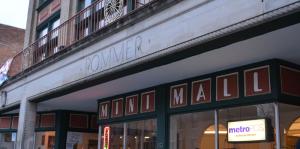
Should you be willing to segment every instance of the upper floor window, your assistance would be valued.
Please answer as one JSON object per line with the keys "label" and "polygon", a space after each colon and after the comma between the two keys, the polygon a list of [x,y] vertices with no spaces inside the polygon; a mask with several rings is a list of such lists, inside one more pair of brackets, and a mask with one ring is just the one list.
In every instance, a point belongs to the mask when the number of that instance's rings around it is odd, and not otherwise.
{"label": "upper floor window", "polygon": [[86,8],[91,5],[94,0],[79,0],[78,4],[79,8],[78,6],[78,11],[82,10],[82,9]]}
{"label": "upper floor window", "polygon": [[[38,34],[38,38],[41,38],[45,36],[48,32],[48,27],[45,27],[45,28],[41,30]],[[42,41],[39,42],[39,46],[41,46],[45,44],[46,44],[47,40],[48,39],[44,38],[40,40]]]}
{"label": "upper floor window", "polygon": [[[51,20],[41,29],[38,30],[38,34],[37,38],[44,38],[41,40],[47,40],[47,37],[44,37],[45,35],[49,33],[50,34],[51,34],[51,39],[52,39],[58,36],[58,31],[54,30],[55,29],[60,25],[60,20],[58,17],[57,19]],[[42,45],[46,43],[45,42],[41,42]],[[50,33],[50,32],[52,29],[53,31]]]}
{"label": "upper floor window", "polygon": [[58,20],[54,21],[51,27],[51,30],[54,30],[52,33],[51,37],[52,39],[58,36],[58,31],[53,29],[56,29],[60,24],[60,19],[56,19]]}
{"label": "upper floor window", "polygon": [[39,5],[41,5],[47,1],[49,0],[39,0]]}
{"label": "upper floor window", "polygon": [[50,56],[59,51],[59,47],[61,44],[59,41],[58,36],[59,38],[59,31],[55,28],[59,27],[60,23],[60,18],[57,18],[49,20],[42,28],[41,28],[37,30],[37,37],[38,39],[36,52],[34,54],[34,58],[33,56],[34,62],[38,62],[45,59],[45,58]]}

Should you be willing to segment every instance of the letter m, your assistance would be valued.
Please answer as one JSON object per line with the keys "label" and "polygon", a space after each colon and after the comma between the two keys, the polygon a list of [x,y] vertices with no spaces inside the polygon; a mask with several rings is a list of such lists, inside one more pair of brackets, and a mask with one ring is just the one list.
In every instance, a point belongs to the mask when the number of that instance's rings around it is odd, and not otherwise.
{"label": "letter m", "polygon": [[101,119],[102,118],[106,118],[108,115],[108,104],[103,104],[101,105],[100,114]]}
{"label": "letter m", "polygon": [[229,133],[235,133],[235,131],[236,133],[235,128],[229,128]]}
{"label": "letter m", "polygon": [[178,94],[178,89],[175,88],[174,91],[173,95],[174,99],[174,105],[183,104],[183,88],[181,88],[180,87],[179,92]]}

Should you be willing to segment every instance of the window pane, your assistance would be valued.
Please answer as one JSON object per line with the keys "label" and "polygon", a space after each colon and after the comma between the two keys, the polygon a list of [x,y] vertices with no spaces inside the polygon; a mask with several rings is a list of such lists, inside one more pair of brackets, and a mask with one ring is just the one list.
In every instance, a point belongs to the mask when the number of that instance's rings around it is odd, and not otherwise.
{"label": "window pane", "polygon": [[127,126],[127,147],[125,148],[132,149],[155,149],[156,147],[156,134],[157,134],[156,130],[157,130],[156,126],[156,122],[155,118],[150,120],[136,121],[128,123]]}
{"label": "window pane", "polygon": [[39,34],[39,38],[43,37],[44,36],[48,33],[48,28],[44,28]]}
{"label": "window pane", "polygon": [[12,133],[10,132],[6,133],[0,133],[0,149],[14,149],[16,141],[16,136],[17,136],[15,132]]}
{"label": "window pane", "polygon": [[68,132],[67,136],[66,149],[97,149],[97,140],[98,134],[96,133],[91,133],[73,132]]}
{"label": "window pane", "polygon": [[53,29],[57,28],[60,24],[60,19],[56,20],[54,23],[53,21],[52,28]]}
{"label": "window pane", "polygon": [[35,149],[54,149],[55,145],[55,131],[47,131],[45,132],[36,132],[35,141]]}
{"label": "window pane", "polygon": [[90,4],[91,6],[92,0],[79,0],[79,11],[83,9],[88,7]]}
{"label": "window pane", "polygon": [[48,32],[48,28],[46,28],[42,30],[39,34],[40,42],[39,40],[39,45],[38,46],[40,47],[46,44],[47,42],[47,36],[45,36]]}
{"label": "window pane", "polygon": [[122,124],[114,124],[102,127],[102,135],[101,133],[102,138],[101,143],[101,149],[122,149],[123,143],[124,126],[123,122]]}
{"label": "window pane", "polygon": [[282,137],[281,135],[282,145],[281,143],[282,148],[292,149],[296,149],[300,148],[300,106],[291,105],[285,104],[280,104],[279,106],[280,116],[280,120],[281,130]]}
{"label": "window pane", "polygon": [[202,112],[176,115],[171,116],[170,121],[170,140],[169,145],[170,145],[169,149],[214,149],[214,131],[209,129],[214,125],[214,112],[210,111],[206,112]]}
{"label": "window pane", "polygon": [[[103,125],[101,133],[102,138],[101,143],[101,149],[133,149],[155,149],[156,147],[156,136],[157,132],[156,119],[151,119],[147,120],[137,121],[127,123],[115,124],[104,126]],[[124,141],[124,132],[125,130],[127,135],[125,139],[127,140],[126,145],[126,147],[123,147]]]}
{"label": "window pane", "polygon": [[[273,104],[259,104],[261,105],[246,106],[231,108],[223,109],[219,110],[219,123],[223,126],[227,126],[227,122],[230,121],[236,121],[254,119],[264,118],[268,118],[271,120],[271,124],[274,129],[274,114],[275,116],[274,108]],[[219,133],[219,142],[220,148],[232,148],[253,149],[274,149],[275,143],[275,141],[265,142],[240,143],[230,143],[228,142],[227,133]],[[241,133],[238,131],[234,132],[230,132],[232,133],[236,133],[236,136],[244,136],[247,134],[245,133]],[[241,123],[237,129],[242,128],[244,127]],[[250,132],[253,129],[248,126],[244,126],[247,128],[250,128]],[[255,129],[256,128],[260,127],[257,125],[255,125]]]}
{"label": "window pane", "polygon": [[85,0],[84,4],[84,8],[88,7],[90,4],[91,6],[92,0]]}

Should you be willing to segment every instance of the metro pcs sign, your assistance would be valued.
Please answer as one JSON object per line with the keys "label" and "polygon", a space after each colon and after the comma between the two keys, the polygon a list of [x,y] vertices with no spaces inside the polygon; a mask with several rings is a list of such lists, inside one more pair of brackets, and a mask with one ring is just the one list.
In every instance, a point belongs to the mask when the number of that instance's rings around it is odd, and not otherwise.
{"label": "metro pcs sign", "polygon": [[240,121],[229,121],[227,124],[227,128],[228,142],[233,143],[251,142],[266,141],[272,141],[274,137],[274,134],[270,119],[263,118],[263,119],[246,120]]}

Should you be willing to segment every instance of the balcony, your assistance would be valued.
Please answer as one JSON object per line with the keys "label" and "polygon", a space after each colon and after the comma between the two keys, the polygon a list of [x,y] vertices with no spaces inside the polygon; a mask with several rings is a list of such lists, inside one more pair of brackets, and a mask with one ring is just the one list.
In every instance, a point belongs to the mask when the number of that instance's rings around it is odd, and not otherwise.
{"label": "balcony", "polygon": [[101,36],[101,30],[105,29],[110,25],[127,16],[145,7],[153,2],[159,0],[97,0],[89,6],[82,10],[65,22],[42,37],[38,39],[19,53],[14,56],[11,66],[12,69],[14,69],[14,73],[9,73],[10,77],[16,76],[18,74],[43,62],[51,57],[55,55],[59,55],[68,49],[72,46],[89,37],[96,34]]}

